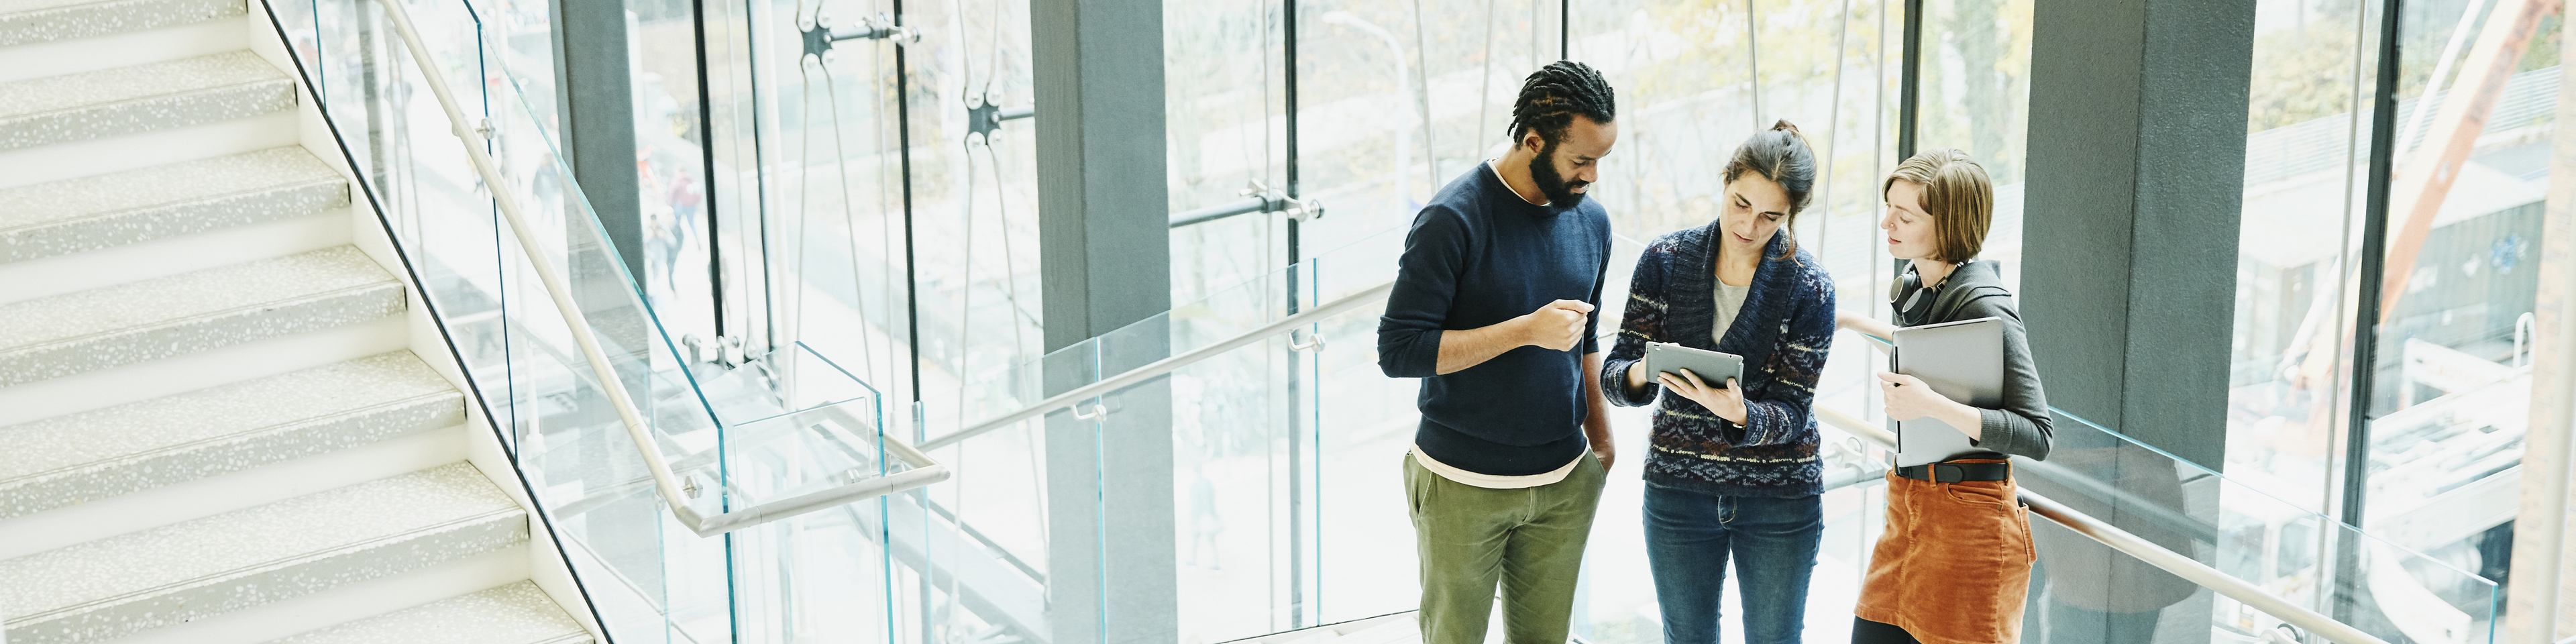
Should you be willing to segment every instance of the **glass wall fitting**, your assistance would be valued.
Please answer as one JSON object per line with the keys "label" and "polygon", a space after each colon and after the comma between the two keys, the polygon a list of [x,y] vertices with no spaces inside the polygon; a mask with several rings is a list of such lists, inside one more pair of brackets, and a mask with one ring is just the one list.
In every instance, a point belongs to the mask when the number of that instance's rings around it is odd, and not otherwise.
{"label": "glass wall fitting", "polygon": [[2367,368],[2351,375],[2357,395],[2352,471],[2365,478],[2346,482],[2348,518],[2377,534],[2402,540],[2489,578],[2504,577],[2515,509],[2506,490],[2519,490],[2520,460],[2532,394],[2530,369],[2516,340],[2522,318],[2536,309],[2538,252],[2556,106],[2558,50],[2544,45],[2546,6],[2508,0],[2407,5],[2398,19],[2397,109],[2390,156],[2382,255],[2365,257],[2360,269],[2377,274],[2375,298],[2357,298],[2375,322],[2356,336],[2371,347]]}
{"label": "glass wall fitting", "polygon": [[2027,144],[2032,15],[2032,0],[1924,0],[1920,76],[1916,151],[1947,147],[1964,150],[1986,169],[1996,189],[1991,231],[1978,258],[2000,262],[2006,287],[2018,291],[2021,248],[2023,173]]}
{"label": "glass wall fitting", "polygon": [[716,68],[707,58],[722,41],[708,45],[701,3],[684,0],[634,0],[624,3],[634,99],[635,160],[644,271],[639,277],[649,300],[665,315],[665,324],[689,346],[721,342],[725,316],[723,286],[715,272],[721,264],[722,247],[711,239],[714,219],[707,172],[715,153],[708,144],[707,125],[715,108],[706,101],[710,94],[702,84]]}
{"label": "glass wall fitting", "polygon": [[[2342,359],[2350,343],[2350,245],[2357,237],[2366,184],[2367,110],[2359,108],[2367,97],[2374,8],[2363,3],[2319,3],[2312,0],[2282,0],[2258,6],[2248,124],[2244,207],[2241,217],[2226,456],[2229,472],[2260,489],[2320,513],[2331,506],[2332,458],[2348,371]],[[2401,115],[2414,106],[2401,103]]]}
{"label": "glass wall fitting", "polygon": [[[2493,580],[2501,580],[2512,540],[2512,499],[2530,400],[2530,371],[2514,336],[2537,299],[2537,249],[2558,78],[2556,45],[2534,46],[2551,32],[2528,3],[2410,3],[2392,20],[2398,34],[2391,129],[2374,134],[2369,108],[2382,51],[2379,3],[2294,3],[2284,0],[2259,7],[2246,156],[2246,182],[2228,423],[2228,464],[2241,464],[2248,484],[2347,520]],[[2376,184],[2388,199],[2384,215],[2367,211]],[[2375,154],[2391,159],[2391,174],[2371,175]],[[2355,592],[2368,592],[2360,577],[2348,577]],[[2368,355],[2358,369],[2348,355]]]}
{"label": "glass wall fitting", "polygon": [[[2232,371],[2228,463],[2248,485],[2361,525],[2374,535],[2427,553],[2482,578],[2502,579],[2511,547],[2513,503],[2532,387],[2522,320],[2537,306],[2537,252],[2559,75],[2556,45],[2535,45],[2550,32],[2532,4],[2478,0],[2404,4],[2402,14],[2382,17],[2383,3],[2264,2],[2258,13]],[[2362,553],[2347,553],[2339,592],[2365,598],[2379,590]],[[2374,123],[2372,101],[2395,108]]]}
{"label": "glass wall fitting", "polygon": [[[767,275],[775,302],[768,311],[781,342],[800,339],[834,355],[855,356],[853,370],[870,382],[898,383],[901,399],[925,401],[933,423],[953,424],[966,401],[995,394],[977,388],[973,364],[1016,365],[1035,353],[1038,340],[1033,158],[1022,115],[1030,101],[1025,4],[950,2],[813,2],[753,2],[743,27],[753,47],[747,82],[732,89],[759,107],[755,146],[764,157],[748,179],[765,182],[763,219],[733,222],[769,246]],[[909,62],[897,66],[898,47]]]}
{"label": "glass wall fitting", "polygon": [[[1285,6],[1279,1],[1164,2],[1166,134],[1171,150],[1167,161],[1173,179],[1167,199],[1176,224],[1185,219],[1176,213],[1200,213],[1252,197],[1242,192],[1255,186],[1285,195],[1287,189],[1287,69],[1282,45]],[[1172,229],[1174,302],[1191,301],[1296,261],[1286,256],[1284,223],[1275,218],[1254,216],[1211,220]]]}

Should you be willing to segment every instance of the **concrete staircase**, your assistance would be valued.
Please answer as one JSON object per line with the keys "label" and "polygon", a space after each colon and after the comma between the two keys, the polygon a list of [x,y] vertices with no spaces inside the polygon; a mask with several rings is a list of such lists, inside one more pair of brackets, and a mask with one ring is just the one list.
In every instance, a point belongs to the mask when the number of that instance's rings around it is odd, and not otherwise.
{"label": "concrete staircase", "polygon": [[350,183],[302,145],[295,81],[250,48],[267,20],[236,0],[0,0],[0,628],[9,644],[96,642],[377,642],[576,643],[593,639],[556,599],[531,582],[530,514],[490,476],[466,460],[486,430],[468,428],[465,395],[411,350],[414,337],[405,285],[392,274],[371,214],[352,204]]}

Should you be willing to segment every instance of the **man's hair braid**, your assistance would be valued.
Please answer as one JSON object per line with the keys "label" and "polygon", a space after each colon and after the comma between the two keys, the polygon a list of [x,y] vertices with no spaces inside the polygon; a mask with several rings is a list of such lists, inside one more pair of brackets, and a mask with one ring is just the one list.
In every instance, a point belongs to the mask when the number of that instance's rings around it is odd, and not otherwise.
{"label": "man's hair braid", "polygon": [[1526,79],[1514,103],[1511,122],[1506,133],[1516,145],[1530,130],[1536,130],[1546,143],[1553,144],[1561,141],[1574,116],[1580,115],[1597,123],[1607,124],[1614,120],[1616,108],[1612,86],[1596,70],[1580,62],[1561,60],[1541,68]]}

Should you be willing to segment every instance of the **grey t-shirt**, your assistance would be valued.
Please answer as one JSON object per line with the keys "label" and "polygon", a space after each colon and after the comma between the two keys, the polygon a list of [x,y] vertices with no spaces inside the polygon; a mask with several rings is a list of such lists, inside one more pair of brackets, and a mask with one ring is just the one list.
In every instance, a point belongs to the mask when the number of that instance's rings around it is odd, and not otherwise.
{"label": "grey t-shirt", "polygon": [[1743,286],[1733,286],[1725,284],[1722,280],[1712,280],[1715,284],[1715,298],[1716,309],[1712,327],[1712,344],[1721,342],[1737,316],[1751,288],[1750,284]]}

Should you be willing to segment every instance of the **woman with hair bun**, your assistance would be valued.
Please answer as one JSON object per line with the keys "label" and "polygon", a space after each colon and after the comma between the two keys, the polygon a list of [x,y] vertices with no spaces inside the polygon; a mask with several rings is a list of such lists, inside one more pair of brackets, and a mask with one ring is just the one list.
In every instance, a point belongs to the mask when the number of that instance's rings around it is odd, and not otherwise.
{"label": "woman with hair bun", "polygon": [[[1713,644],[1718,641],[1721,595],[1730,558],[1741,585],[1743,641],[1753,644],[1799,643],[1809,582],[1822,535],[1821,478],[1812,396],[1835,330],[1834,284],[1812,255],[1796,247],[1794,224],[1816,190],[1817,156],[1793,124],[1781,121],[1738,146],[1724,169],[1720,217],[1706,225],[1665,235],[1648,245],[1635,270],[1620,332],[1599,379],[1609,400],[1624,406],[1655,405],[1643,511],[1647,552],[1664,623],[1663,641],[1673,644]],[[1745,378],[1712,383],[1691,372],[1649,374],[1642,361],[1648,341],[1741,355]]]}

